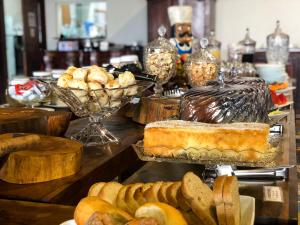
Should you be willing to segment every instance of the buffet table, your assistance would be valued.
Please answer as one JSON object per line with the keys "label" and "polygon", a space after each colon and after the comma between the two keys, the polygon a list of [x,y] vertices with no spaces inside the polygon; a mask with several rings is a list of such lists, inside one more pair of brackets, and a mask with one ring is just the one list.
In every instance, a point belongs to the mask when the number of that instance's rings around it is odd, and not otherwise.
{"label": "buffet table", "polygon": [[[199,165],[168,163],[149,162],[145,164],[138,159],[131,146],[143,137],[143,126],[136,124],[130,119],[118,116],[113,116],[105,122],[105,126],[122,140],[120,145],[112,145],[105,149],[93,148],[85,149],[82,168],[78,174],[68,177],[43,183],[20,185],[7,183],[0,180],[0,224],[13,225],[19,224],[34,225],[54,225],[73,218],[73,212],[78,201],[86,195],[90,186],[95,182],[112,180],[116,178],[121,182],[127,183],[138,182],[145,182],[163,180],[179,180],[185,172],[192,171],[201,176],[204,166]],[[256,211],[255,224],[297,224],[297,175],[296,168],[292,167],[289,171],[289,178],[283,181],[267,180],[246,180],[240,181],[240,194],[252,196],[256,198]],[[281,161],[281,165],[296,165],[295,131],[294,112],[292,105],[287,119],[281,121],[284,126],[283,145],[284,153]],[[264,186],[278,187],[282,192],[283,202],[274,202],[265,200]],[[80,119],[72,122],[66,134],[68,136],[77,131],[86,124],[87,119]]]}

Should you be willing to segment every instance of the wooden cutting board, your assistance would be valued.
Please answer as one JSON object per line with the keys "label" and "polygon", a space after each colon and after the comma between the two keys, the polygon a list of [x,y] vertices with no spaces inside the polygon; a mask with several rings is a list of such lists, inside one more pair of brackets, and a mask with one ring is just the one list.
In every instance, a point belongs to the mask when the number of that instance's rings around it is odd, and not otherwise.
{"label": "wooden cutting board", "polygon": [[70,119],[71,119],[72,113],[69,112],[59,111],[52,112],[44,110],[37,109],[9,107],[10,108],[0,108],[0,134],[7,133],[16,132],[33,133],[49,135],[54,136],[62,136],[68,127]]}
{"label": "wooden cutting board", "polygon": [[[23,184],[42,182],[57,179],[75,174],[80,170],[80,168],[83,150],[83,145],[78,142],[64,138],[47,136],[41,136],[41,143],[38,145],[29,149],[25,149],[17,152],[13,152],[1,160],[0,167],[0,179],[10,183]],[[4,135],[0,135],[0,139],[10,137],[14,134],[6,134]]]}

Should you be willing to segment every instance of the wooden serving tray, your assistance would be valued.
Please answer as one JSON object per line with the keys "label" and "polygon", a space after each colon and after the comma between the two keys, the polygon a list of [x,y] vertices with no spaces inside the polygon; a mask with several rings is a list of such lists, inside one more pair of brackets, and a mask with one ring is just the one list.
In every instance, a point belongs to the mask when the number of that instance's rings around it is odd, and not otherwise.
{"label": "wooden serving tray", "polygon": [[68,127],[72,114],[73,113],[68,112],[58,111],[52,112],[44,110],[37,109],[23,108],[14,108],[10,107],[8,108],[0,108],[0,134],[7,133],[16,132],[33,133],[49,135],[54,136],[62,136]]}

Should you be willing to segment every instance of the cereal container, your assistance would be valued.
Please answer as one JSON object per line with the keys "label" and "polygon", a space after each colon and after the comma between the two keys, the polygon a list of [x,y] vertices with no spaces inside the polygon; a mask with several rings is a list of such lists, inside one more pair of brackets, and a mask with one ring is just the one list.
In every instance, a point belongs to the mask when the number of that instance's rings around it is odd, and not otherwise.
{"label": "cereal container", "polygon": [[205,49],[208,43],[207,39],[203,38],[200,42],[201,48],[195,52],[190,55],[190,56],[185,63],[184,68],[185,66],[185,72],[188,78],[189,83],[192,87],[196,87],[205,85],[207,81],[215,79],[217,75],[217,67],[216,60],[212,54],[210,53]]}
{"label": "cereal container", "polygon": [[164,26],[160,26],[158,30],[159,37],[155,40],[147,45],[144,51],[144,65],[146,72],[152,75],[157,75],[158,79],[154,88],[156,95],[160,95],[163,91],[162,84],[167,83],[172,76],[175,75],[176,67],[177,55],[177,51],[175,47],[164,37],[166,32],[166,28]]}

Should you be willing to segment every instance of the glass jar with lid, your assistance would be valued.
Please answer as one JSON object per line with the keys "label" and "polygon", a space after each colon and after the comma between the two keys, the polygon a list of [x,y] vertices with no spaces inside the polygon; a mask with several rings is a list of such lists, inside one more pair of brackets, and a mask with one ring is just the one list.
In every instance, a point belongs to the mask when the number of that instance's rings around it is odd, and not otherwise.
{"label": "glass jar with lid", "polygon": [[215,57],[209,52],[206,49],[206,48],[208,44],[208,40],[204,38],[200,40],[200,45],[201,47],[202,48],[191,54],[185,63],[185,72],[188,78],[189,84],[193,87],[201,86],[205,85],[207,81],[215,79],[217,75],[217,65]]}
{"label": "glass jar with lid", "polygon": [[246,30],[246,33],[244,39],[239,42],[239,45],[243,46],[242,53],[242,62],[247,62],[252,63],[253,61],[255,51],[256,41],[250,38],[250,31],[248,27]]}
{"label": "glass jar with lid", "polygon": [[266,52],[267,62],[273,64],[286,64],[288,60],[289,52],[289,36],[281,31],[279,19],[276,23],[276,27],[275,31],[271,34],[267,36],[267,50]]}
{"label": "glass jar with lid", "polygon": [[217,40],[216,41],[215,32],[212,30],[210,33],[209,37],[208,38],[208,44],[207,48],[210,53],[216,58],[216,60],[220,61],[221,55],[221,42]]}
{"label": "glass jar with lid", "polygon": [[171,77],[175,75],[176,69],[176,63],[178,55],[176,48],[164,37],[166,33],[166,29],[163,25],[158,30],[159,37],[155,40],[151,42],[145,47],[144,52],[144,65],[146,72],[152,75],[156,75],[158,78],[154,90],[156,95],[161,95],[163,90],[162,85],[168,82]]}

